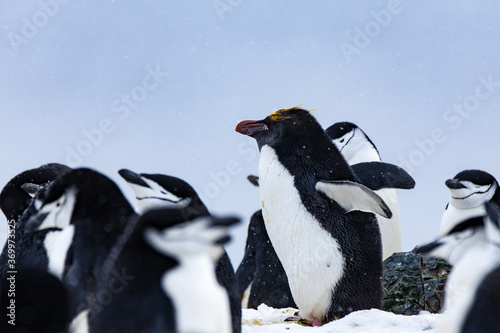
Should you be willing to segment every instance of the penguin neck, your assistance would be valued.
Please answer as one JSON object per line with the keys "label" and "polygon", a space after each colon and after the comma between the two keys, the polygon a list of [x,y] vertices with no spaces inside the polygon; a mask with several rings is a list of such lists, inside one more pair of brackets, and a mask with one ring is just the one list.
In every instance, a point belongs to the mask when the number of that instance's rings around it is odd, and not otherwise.
{"label": "penguin neck", "polygon": [[[366,140],[356,151],[351,154],[351,156],[346,156],[347,162],[351,165],[367,162],[380,162],[381,160],[377,150]],[[340,151],[343,153],[345,151]]]}
{"label": "penguin neck", "polygon": [[[142,235],[142,230],[136,230],[125,243],[117,257],[111,262],[107,263],[109,268],[120,273],[123,268],[127,275],[134,277],[130,283],[130,289],[135,290],[143,290],[145,285],[161,282],[161,276],[170,270],[175,268],[179,265],[179,261],[171,257],[159,253],[150,246],[144,239]],[[112,271],[105,274],[113,274]]]}

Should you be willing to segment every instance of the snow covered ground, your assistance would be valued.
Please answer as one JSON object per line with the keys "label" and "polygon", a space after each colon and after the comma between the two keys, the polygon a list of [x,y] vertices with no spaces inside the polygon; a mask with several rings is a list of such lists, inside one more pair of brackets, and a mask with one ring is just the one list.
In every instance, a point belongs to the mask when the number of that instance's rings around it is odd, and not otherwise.
{"label": "snow covered ground", "polygon": [[351,314],[341,319],[324,325],[320,327],[308,327],[295,323],[288,323],[282,322],[287,318],[293,316],[297,310],[292,308],[282,309],[275,309],[262,304],[257,310],[251,309],[243,309],[243,333],[263,333],[286,332],[320,332],[325,333],[329,332],[354,333],[360,332],[367,333],[396,333],[437,332],[438,323],[442,315],[423,312],[419,315],[413,316],[407,316],[399,315],[375,309],[358,311]]}

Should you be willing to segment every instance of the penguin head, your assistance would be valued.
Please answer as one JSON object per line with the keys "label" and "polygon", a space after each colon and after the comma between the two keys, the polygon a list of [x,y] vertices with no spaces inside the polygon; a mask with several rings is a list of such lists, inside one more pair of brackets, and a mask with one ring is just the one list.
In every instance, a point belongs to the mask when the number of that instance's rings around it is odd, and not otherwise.
{"label": "penguin head", "polygon": [[143,214],[138,222],[143,233],[145,242],[156,251],[166,256],[179,260],[187,257],[194,256],[205,253],[211,256],[217,251],[219,257],[222,253],[221,246],[230,240],[229,234],[229,227],[239,222],[240,218],[230,217],[214,217],[202,212],[195,214],[191,211],[186,213],[185,209],[168,208],[154,209]]}
{"label": "penguin head", "polygon": [[86,224],[90,221],[97,221],[106,232],[111,233],[115,230],[115,224],[123,225],[134,211],[119,189],[109,178],[92,169],[81,168],[73,170],[58,178],[48,186],[44,195],[39,202],[38,212],[29,219],[26,224],[27,231],[40,230],[50,228],[63,229],[75,221],[81,221]]}
{"label": "penguin head", "polygon": [[235,130],[239,133],[253,137],[257,142],[260,150],[265,144],[274,147],[285,140],[307,138],[307,141],[313,140],[318,135],[328,138],[319,124],[309,111],[296,107],[287,109],[281,109],[273,113],[262,120],[255,121],[251,120],[242,121],[238,123]]}
{"label": "penguin head", "polygon": [[52,229],[62,230],[70,224],[73,212],[76,202],[76,189],[73,186],[60,193],[54,193],[57,191],[49,191],[49,188],[40,189],[33,200],[33,204],[34,210],[27,219],[25,227],[25,232],[31,232],[39,230]]}
{"label": "penguin head", "polygon": [[459,223],[446,234],[439,237],[434,241],[428,244],[418,246],[412,251],[415,253],[441,258],[446,260],[453,265],[457,263],[463,256],[466,252],[478,246],[484,246],[486,240],[484,224],[484,216],[469,218],[468,219]]}
{"label": "penguin head", "polygon": [[360,154],[364,155],[372,153],[374,157],[370,156],[361,159],[362,162],[367,162],[373,160],[380,160],[379,154],[377,148],[363,130],[362,130],[356,125],[350,122],[339,122],[334,124],[325,130],[326,134],[329,136],[348,162],[352,165],[351,161],[356,155]]}
{"label": "penguin head", "polygon": [[39,185],[44,185],[52,181],[58,177],[72,170],[70,167],[56,163],[49,163],[36,168],[27,170],[17,175],[13,178],[5,185],[0,194],[0,207],[8,220],[17,220],[18,218],[30,204],[32,197],[33,196],[22,189],[22,185],[26,183],[31,183]]}
{"label": "penguin head", "polygon": [[492,199],[495,195],[498,188],[498,184],[495,178],[488,173],[480,170],[466,170],[459,172],[453,179],[449,179],[444,183],[450,189],[451,198],[450,203],[455,207],[459,209],[469,209],[479,207]]}
{"label": "penguin head", "polygon": [[201,210],[207,210],[196,192],[188,183],[176,177],[159,174],[138,174],[126,169],[121,169],[119,172],[120,176],[126,180],[128,184],[134,192],[139,211],[143,213],[149,210],[159,208],[180,207],[195,206]]}

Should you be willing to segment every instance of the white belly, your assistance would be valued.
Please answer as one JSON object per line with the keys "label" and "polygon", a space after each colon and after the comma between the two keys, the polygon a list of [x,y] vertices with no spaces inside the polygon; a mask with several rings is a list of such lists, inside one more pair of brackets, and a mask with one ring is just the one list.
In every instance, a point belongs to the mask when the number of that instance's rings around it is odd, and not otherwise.
{"label": "white belly", "polygon": [[179,266],[165,273],[162,279],[162,284],[163,288],[173,302],[176,318],[178,333],[185,333],[200,332],[209,333],[230,333],[232,329],[230,309],[229,301],[227,293],[224,288],[220,286],[216,279],[214,265],[212,260],[209,255],[202,254],[182,259]]}
{"label": "white belly", "polygon": [[383,255],[383,260],[384,260],[393,254],[402,250],[401,243],[401,229],[399,207],[397,197],[396,190],[392,189],[384,189],[376,191],[376,192],[384,201],[388,206],[393,214],[390,220],[378,215],[376,215],[380,230],[382,239]]}
{"label": "white belly", "polygon": [[274,150],[268,146],[264,146],[261,151],[259,167],[260,192],[263,216],[269,236],[287,275],[293,297],[300,311],[302,317],[308,319],[321,319],[329,307],[333,290],[343,275],[344,261],[339,244],[317,221],[305,208],[302,203],[298,192],[294,185],[294,178],[279,161]]}

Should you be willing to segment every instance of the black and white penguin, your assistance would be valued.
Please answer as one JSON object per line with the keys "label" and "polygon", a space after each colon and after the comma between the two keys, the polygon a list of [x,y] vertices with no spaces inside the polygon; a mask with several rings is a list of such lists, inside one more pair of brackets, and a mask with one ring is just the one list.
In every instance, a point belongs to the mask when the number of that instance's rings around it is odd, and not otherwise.
{"label": "black and white penguin", "polygon": [[459,172],[454,178],[446,180],[445,185],[449,188],[451,197],[443,214],[440,226],[439,233],[441,235],[448,233],[458,223],[466,219],[485,215],[484,205],[486,202],[493,201],[500,206],[500,193],[498,183],[492,175],[484,171],[471,169]]}
{"label": "black and white penguin", "polygon": [[[8,241],[4,246],[0,259],[0,279],[3,279],[7,271],[29,269],[47,270],[48,258],[44,243],[46,238],[53,230],[46,230],[29,233],[24,232],[26,222],[31,216],[37,212],[40,202],[45,194],[45,189],[47,185],[57,177],[70,171],[72,169],[62,164],[50,163],[37,168],[25,171],[12,178],[3,189],[0,195],[0,205],[8,220],[12,222],[8,224],[13,233],[9,233],[9,237],[10,241],[15,243],[16,257],[12,266],[9,266],[8,245]],[[36,182],[36,186],[30,183],[30,186],[25,186],[27,182]],[[29,187],[32,192],[25,192]]]}
{"label": "black and white penguin", "polygon": [[[240,290],[243,308],[256,308],[263,303],[274,308],[280,308],[297,307],[293,299],[286,274],[280,261],[268,236],[262,214],[262,210],[259,210],[252,215],[250,220],[244,255],[242,260],[236,272],[236,276]],[[258,177],[249,175],[248,180],[259,190]]]}
{"label": "black and white penguin", "polygon": [[[217,218],[191,208],[166,208],[147,211],[139,219],[117,251],[113,251],[105,265],[104,278],[94,303],[89,310],[74,322],[74,331],[95,333],[158,332],[171,332],[188,333],[192,332],[227,333],[232,331],[230,308],[226,291],[216,280],[212,256],[216,253],[220,253],[219,246],[229,241],[228,228],[240,220],[232,217]],[[116,278],[117,272],[128,277],[122,281]]]}
{"label": "black and white penguin", "polygon": [[[40,185],[44,185],[50,182],[59,176],[72,170],[71,168],[62,164],[54,163],[49,163],[36,168],[27,170],[13,177],[4,187],[0,193],[0,208],[9,221],[13,220],[17,222],[19,218],[28,207],[32,200],[32,196],[22,189],[22,185],[26,183],[31,183]],[[23,224],[16,223],[18,228],[16,232],[19,237],[23,229]]]}
{"label": "black and white penguin", "polygon": [[380,231],[373,212],[389,218],[391,214],[390,209],[376,193],[360,183],[352,169],[315,119],[307,110],[296,108],[279,110],[260,121],[241,121],[235,131],[255,138],[261,153],[259,165],[259,182],[263,216],[269,236],[287,275],[294,300],[299,309],[299,317],[315,326],[342,317],[353,311],[381,307],[382,293],[382,249]]}
{"label": "black and white penguin", "polygon": [[328,127],[325,131],[343,155],[344,157],[350,165],[367,162],[376,161],[381,161],[379,152],[375,145],[364,131],[356,125],[350,122],[339,122]]}
{"label": "black and white penguin", "polygon": [[9,333],[22,333],[33,332],[42,333],[65,332],[71,320],[68,307],[69,301],[68,294],[61,281],[49,273],[44,271],[28,269],[18,269],[15,274],[10,274],[4,279],[0,280],[0,303],[2,318],[0,321],[0,332]]}
{"label": "black and white penguin", "polygon": [[496,203],[489,201],[484,208],[487,215],[469,218],[458,223],[446,234],[439,237],[434,242],[414,248],[414,252],[446,259],[453,265],[452,270],[447,279],[445,304],[446,308],[442,322],[439,327],[439,332],[448,333],[497,332],[500,327],[500,307],[497,302],[500,295],[500,211]]}
{"label": "black and white penguin", "polygon": [[[123,169],[118,172],[126,181],[135,194],[138,211],[142,214],[149,210],[158,208],[181,207],[181,208],[188,207],[192,210],[185,210],[185,212],[192,211],[200,211],[208,214],[208,210],[191,185],[179,178],[161,174],[138,174],[127,169]],[[230,301],[233,324],[233,333],[239,333],[241,330],[241,304],[238,286],[233,267],[229,257],[224,248],[220,245],[221,254],[215,254],[214,259],[217,279],[222,286],[226,288]]]}
{"label": "black and white penguin", "polygon": [[[356,125],[350,122],[338,122],[329,127],[325,131],[340,151],[351,166],[356,165],[360,166],[365,165],[369,167],[371,166],[365,162],[381,162],[380,153],[371,139],[367,136],[365,132]],[[381,216],[377,216],[382,238],[383,254],[383,260],[397,252],[401,252],[401,226],[398,200],[396,191],[392,188],[384,188],[375,192],[384,200],[392,212],[392,216],[389,220]]]}
{"label": "black and white penguin", "polygon": [[105,176],[91,169],[82,168],[71,171],[51,183],[37,213],[30,217],[26,224],[26,232],[52,229],[59,230],[45,239],[44,245],[47,249],[49,260],[48,268],[49,272],[61,279],[68,290],[70,295],[70,313],[72,317],[88,307],[89,299],[94,296],[103,263],[130,220],[137,218],[136,214],[115,183]]}

